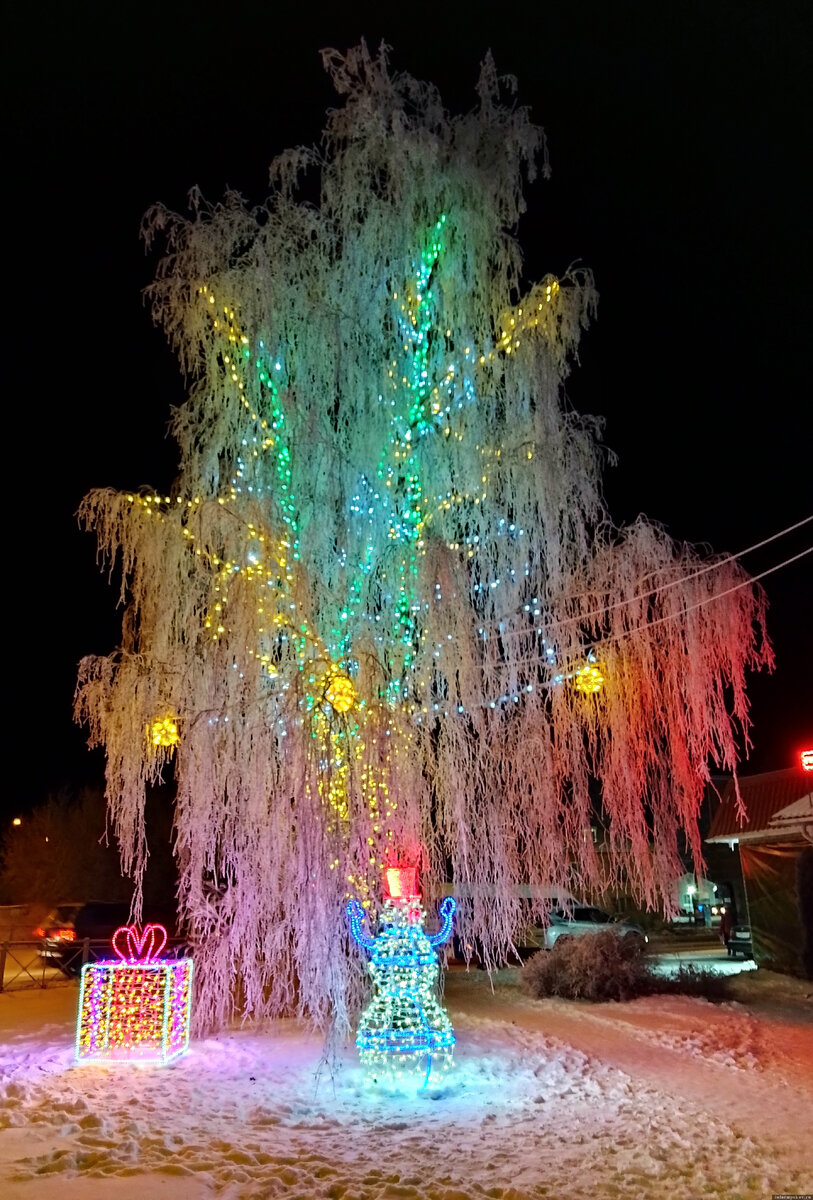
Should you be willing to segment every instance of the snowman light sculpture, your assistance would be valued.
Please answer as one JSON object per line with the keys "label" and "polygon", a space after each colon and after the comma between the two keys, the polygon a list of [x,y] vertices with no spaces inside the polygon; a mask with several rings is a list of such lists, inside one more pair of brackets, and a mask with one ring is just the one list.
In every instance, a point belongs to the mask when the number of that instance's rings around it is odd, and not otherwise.
{"label": "snowman light sculpture", "polygon": [[440,903],[441,927],[436,934],[427,935],[424,929],[425,914],[416,885],[417,868],[400,866],[386,869],[387,894],[376,937],[367,934],[361,925],[365,915],[359,902],[353,899],[346,908],[354,941],[370,953],[369,967],[376,991],[361,1016],[356,1040],[360,1057],[370,1080],[388,1085],[438,1086],[453,1064],[454,1033],[450,1021],[436,994],[439,971],[436,949],[450,937],[455,901],[449,896]]}

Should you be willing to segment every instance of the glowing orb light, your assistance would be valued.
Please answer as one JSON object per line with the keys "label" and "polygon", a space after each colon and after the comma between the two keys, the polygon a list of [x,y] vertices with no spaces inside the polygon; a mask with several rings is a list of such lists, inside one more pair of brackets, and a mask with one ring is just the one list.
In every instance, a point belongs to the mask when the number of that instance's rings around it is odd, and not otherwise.
{"label": "glowing orb light", "polygon": [[170,714],[160,719],[154,721],[149,728],[149,737],[152,745],[157,748],[161,747],[173,749],[181,742],[177,719]]}
{"label": "glowing orb light", "polygon": [[350,711],[356,703],[356,692],[353,682],[348,676],[341,674],[335,674],[330,677],[324,694],[325,699],[336,712],[343,713]]}
{"label": "glowing orb light", "polygon": [[594,694],[599,692],[603,687],[605,680],[599,665],[589,660],[584,666],[575,673],[573,685],[576,690],[586,694]]}
{"label": "glowing orb light", "polygon": [[112,940],[118,959],[86,964],[82,969],[75,1049],[76,1061],[93,1060],[166,1063],[188,1050],[189,1037],[193,964],[191,959],[158,959],[168,934],[162,925],[149,924],[139,933],[137,925],[118,928]]}

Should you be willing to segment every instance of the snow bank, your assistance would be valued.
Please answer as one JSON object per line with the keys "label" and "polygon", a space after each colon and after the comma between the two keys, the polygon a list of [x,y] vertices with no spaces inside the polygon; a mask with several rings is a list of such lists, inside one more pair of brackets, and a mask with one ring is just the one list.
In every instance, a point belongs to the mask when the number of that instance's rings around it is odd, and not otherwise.
{"label": "snow bank", "polygon": [[[77,996],[74,989],[4,997],[0,1012],[0,1159],[8,1200],[86,1200],[165,1196],[172,1200],[211,1196],[237,1200],[271,1197],[336,1200],[523,1200],[527,1197],[636,1197],[765,1196],[774,1191],[807,1191],[798,1166],[776,1161],[776,1152],[756,1133],[733,1128],[727,1118],[670,1087],[669,1060],[694,1056],[701,1071],[710,1048],[650,1037],[651,1051],[664,1059],[663,1087],[618,1067],[608,1055],[590,1053],[538,1029],[539,1022],[561,1023],[566,1006],[548,1010],[501,987],[493,997],[484,977],[453,982],[446,993],[458,1035],[455,1076],[442,1092],[400,1097],[381,1096],[365,1082],[351,1047],[336,1060],[332,1072],[320,1068],[322,1042],[290,1021],[263,1030],[240,1029],[194,1044],[189,1054],[166,1068],[72,1063],[72,1025]],[[609,1049],[624,1036],[619,1022],[608,1016],[604,1038]],[[582,1009],[573,1020],[574,1031],[598,1027]],[[657,1018],[657,1005],[641,1011],[644,1022]],[[734,1055],[733,1068],[743,1072],[749,1065]]]}

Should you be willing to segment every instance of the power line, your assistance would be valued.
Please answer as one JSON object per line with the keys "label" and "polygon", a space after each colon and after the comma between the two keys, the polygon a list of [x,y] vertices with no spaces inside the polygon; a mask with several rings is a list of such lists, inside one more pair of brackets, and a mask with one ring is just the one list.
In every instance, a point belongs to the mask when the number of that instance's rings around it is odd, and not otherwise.
{"label": "power line", "polygon": [[[609,605],[586,613],[560,619],[554,623],[554,627],[578,623],[607,613],[624,606],[648,598],[668,589],[690,581],[721,567],[765,546],[813,521],[813,513],[807,517],[764,539],[734,554],[728,555],[693,572]],[[499,634],[501,641],[534,633],[535,629],[549,628],[552,626],[540,626],[521,630],[511,630]],[[737,585],[728,591],[734,590],[757,580],[787,564],[783,563]],[[506,617],[483,622],[484,626],[495,626],[514,617]],[[574,599],[592,594],[586,591],[570,598]],[[794,557],[801,557],[810,551],[805,551]],[[521,613],[515,613],[515,617],[519,617]],[[796,561],[792,557],[788,562]]]}
{"label": "power line", "polygon": [[650,628],[676,618],[748,586],[798,560],[813,552],[813,545],[779,563],[720,592],[704,598],[686,607],[675,613],[666,615],[633,629],[606,639],[602,639],[602,643],[621,640],[641,629]]}
{"label": "power line", "polygon": [[[646,629],[655,627],[666,622],[680,617],[707,604],[731,594],[768,576],[813,552],[813,545],[777,564],[722,591],[703,598],[690,605],[615,635],[600,639],[593,648],[596,652],[603,645],[622,640]],[[545,661],[540,657],[527,657],[505,665],[533,665]],[[501,664],[495,664],[494,670],[498,670]]]}

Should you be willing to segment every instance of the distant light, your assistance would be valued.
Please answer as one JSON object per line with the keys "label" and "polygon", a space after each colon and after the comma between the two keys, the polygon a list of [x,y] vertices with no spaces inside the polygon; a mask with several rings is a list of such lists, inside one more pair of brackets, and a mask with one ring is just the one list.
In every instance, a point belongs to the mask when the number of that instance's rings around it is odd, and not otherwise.
{"label": "distant light", "polygon": [[23,820],[19,817],[15,817],[12,821],[12,825],[15,826],[21,826]]}
{"label": "distant light", "polygon": [[801,762],[802,768],[806,771],[813,771],[813,749],[808,750],[801,751]]}

